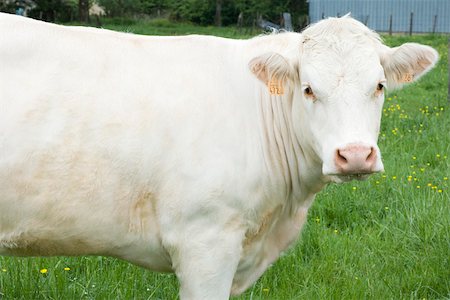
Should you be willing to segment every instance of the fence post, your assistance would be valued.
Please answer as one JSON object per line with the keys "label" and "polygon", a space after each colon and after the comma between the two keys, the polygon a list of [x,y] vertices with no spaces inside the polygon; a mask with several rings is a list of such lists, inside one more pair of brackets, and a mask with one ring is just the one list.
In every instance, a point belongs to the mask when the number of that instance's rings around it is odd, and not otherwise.
{"label": "fence post", "polygon": [[365,17],[364,24],[366,27],[368,24],[369,19],[370,15],[368,15]]}
{"label": "fence post", "polygon": [[410,24],[409,33],[410,37],[412,35],[413,27],[413,17],[414,13],[412,12],[411,11],[410,18]]}
{"label": "fence post", "polygon": [[252,36],[253,34],[254,33],[256,29],[257,20],[256,18],[254,19],[253,20],[251,31]]}
{"label": "fence post", "polygon": [[437,17],[439,16],[435,15],[434,17],[433,24],[433,29],[432,33],[435,34],[436,30],[437,22]]}
{"label": "fence post", "polygon": [[389,35],[392,35],[392,29],[393,17],[391,13],[389,21]]}
{"label": "fence post", "polygon": [[240,12],[238,16],[237,25],[239,33],[240,34],[241,34],[243,25],[243,12]]}
{"label": "fence post", "polygon": [[448,79],[448,101],[450,105],[450,39],[449,37],[448,44],[448,76],[449,74]]}
{"label": "fence post", "polygon": [[290,13],[283,13],[283,21],[285,30],[291,32],[293,31],[293,29],[291,15]]}

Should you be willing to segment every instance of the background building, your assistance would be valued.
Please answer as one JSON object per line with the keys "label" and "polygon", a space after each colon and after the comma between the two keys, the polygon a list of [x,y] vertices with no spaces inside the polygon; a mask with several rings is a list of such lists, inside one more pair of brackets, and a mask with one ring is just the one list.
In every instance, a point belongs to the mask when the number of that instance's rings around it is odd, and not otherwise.
{"label": "background building", "polygon": [[330,16],[342,16],[350,12],[352,16],[376,31],[389,32],[409,32],[410,30],[414,33],[450,33],[450,0],[309,0],[309,15],[311,23]]}

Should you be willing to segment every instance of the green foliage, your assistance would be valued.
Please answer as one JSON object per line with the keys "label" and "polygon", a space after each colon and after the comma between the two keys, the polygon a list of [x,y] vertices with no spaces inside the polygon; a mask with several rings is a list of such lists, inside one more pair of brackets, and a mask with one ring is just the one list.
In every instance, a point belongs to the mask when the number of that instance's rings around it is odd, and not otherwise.
{"label": "green foliage", "polygon": [[214,20],[215,10],[214,1],[210,0],[186,0],[182,1],[172,0],[169,3],[171,10],[171,15],[174,19],[188,21],[195,23],[203,25],[212,24]]}
{"label": "green foliage", "polygon": [[161,9],[165,8],[164,3],[167,1],[159,0],[98,0],[99,5],[105,8],[107,14],[111,17],[130,17],[136,15],[148,14],[148,15],[152,14],[155,9]]}
{"label": "green foliage", "polygon": [[159,13],[157,12],[168,8],[168,1],[164,0],[141,0],[141,5],[140,5],[142,12],[149,15],[153,15]]}
{"label": "green foliage", "polygon": [[0,1],[0,11],[4,12],[13,13],[15,12],[16,8],[16,4],[13,2],[4,1]]}
{"label": "green foliage", "polygon": [[252,15],[261,14],[263,17],[272,21],[279,21],[281,13],[289,10],[289,3],[292,1],[278,0],[259,0],[261,1],[255,0],[236,0],[235,3],[236,7],[239,11],[244,13],[244,15]]}
{"label": "green foliage", "polygon": [[[306,1],[274,0],[231,0],[227,1],[223,1],[222,8],[222,18],[224,26],[236,24],[238,16],[242,12],[245,24],[248,26],[253,24],[259,15],[260,16],[275,23],[279,23],[282,12],[292,12],[294,23],[300,15],[304,15],[308,14]],[[180,1],[170,0],[169,5],[171,16],[177,19],[205,25],[213,24],[214,20],[216,5],[216,0],[184,0]]]}
{"label": "green foliage", "polygon": [[67,0],[34,0],[36,7],[29,12],[29,16],[38,19],[40,19],[51,22],[54,22],[58,20],[70,20],[75,13],[77,9],[77,3],[73,1]]}
{"label": "green foliage", "polygon": [[[107,16],[115,18],[168,17],[175,20],[185,22],[190,22],[202,25],[213,25],[216,12],[216,0],[94,0],[89,0],[91,5],[96,2],[105,9]],[[276,23],[280,23],[281,15],[284,12],[291,12],[294,25],[298,25],[300,16],[308,15],[306,0],[224,0],[222,4],[221,14],[222,24],[226,26],[236,24],[239,14],[242,13],[244,18],[244,24],[250,26],[254,24],[258,16]],[[62,22],[72,21],[78,18],[78,0],[34,0],[36,6],[30,13],[31,17],[53,22],[57,21]],[[0,1],[0,11],[14,12],[17,5],[12,1],[10,2]]]}

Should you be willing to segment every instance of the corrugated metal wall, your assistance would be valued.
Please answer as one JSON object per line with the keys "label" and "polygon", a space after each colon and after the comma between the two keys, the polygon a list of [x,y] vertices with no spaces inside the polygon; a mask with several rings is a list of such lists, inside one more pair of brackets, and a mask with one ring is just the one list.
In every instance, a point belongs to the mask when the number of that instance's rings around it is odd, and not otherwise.
{"label": "corrugated metal wall", "polygon": [[342,16],[350,12],[353,17],[364,23],[369,27],[377,31],[388,32],[390,27],[390,19],[392,15],[392,32],[410,32],[411,13],[413,14],[412,19],[412,31],[418,33],[429,33],[433,32],[440,33],[450,33],[450,0],[309,0],[309,14],[311,23],[315,22],[323,18],[334,16]]}

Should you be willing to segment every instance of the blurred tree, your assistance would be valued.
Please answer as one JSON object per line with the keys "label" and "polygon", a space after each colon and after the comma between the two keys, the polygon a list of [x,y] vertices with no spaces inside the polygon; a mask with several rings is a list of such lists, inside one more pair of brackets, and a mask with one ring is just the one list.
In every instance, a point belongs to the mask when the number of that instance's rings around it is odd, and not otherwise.
{"label": "blurred tree", "polygon": [[[224,26],[236,24],[239,14],[244,26],[251,26],[259,16],[271,22],[279,24],[282,12],[290,12],[294,25],[298,29],[300,17],[304,20],[308,12],[307,0],[35,0],[36,7],[29,13],[32,17],[49,21],[71,21],[77,17],[82,22],[88,22],[89,10],[94,1],[105,9],[107,16],[111,17],[130,18],[138,16],[148,16],[153,17],[168,16],[175,20],[185,21],[203,25],[211,25]],[[15,0],[0,0],[0,10],[14,12],[17,6]]]}
{"label": "blurred tree", "polygon": [[15,12],[16,8],[17,8],[15,3],[12,1],[0,0],[0,11],[4,12],[13,13]]}
{"label": "blurred tree", "polygon": [[177,20],[189,21],[195,23],[203,25],[213,24],[214,20],[215,13],[215,9],[214,5],[215,1],[211,0],[169,0],[169,8],[171,17]]}
{"label": "blurred tree", "polygon": [[78,0],[62,0],[62,2],[64,6],[65,9],[60,12],[60,17],[62,21],[71,21],[71,22],[75,20],[77,16],[78,11]]}
{"label": "blurred tree", "polygon": [[68,21],[71,15],[73,15],[73,11],[75,8],[73,1],[67,0],[34,0],[34,4],[35,4],[29,13],[29,16],[34,18],[39,19],[50,22],[61,21]]}
{"label": "blurred tree", "polygon": [[78,4],[79,12],[79,21],[84,23],[88,23],[89,21],[89,0],[79,0]]}
{"label": "blurred tree", "polygon": [[150,15],[153,15],[159,17],[163,14],[163,11],[167,9],[169,4],[169,1],[165,0],[141,0],[140,6],[142,10],[142,14],[143,13]]}
{"label": "blurred tree", "polygon": [[216,6],[215,21],[215,25],[219,27],[223,26],[222,25],[222,5],[223,1],[221,0],[216,0]]}
{"label": "blurred tree", "polygon": [[150,14],[150,11],[146,11],[146,7],[151,9],[158,4],[164,2],[164,0],[156,0],[158,1],[152,0],[99,0],[98,2],[100,6],[104,7],[106,12],[107,12],[108,16],[113,17],[130,17],[136,15],[146,14]]}
{"label": "blurred tree", "polygon": [[[241,12],[244,19],[244,23],[248,26],[259,17],[263,18],[272,22],[279,24],[281,20],[281,14],[284,12],[291,12],[293,23],[298,23],[297,21],[300,16],[308,14],[308,7],[307,0],[233,0],[236,9],[235,16],[235,21]],[[295,24],[298,28],[298,24]]]}

